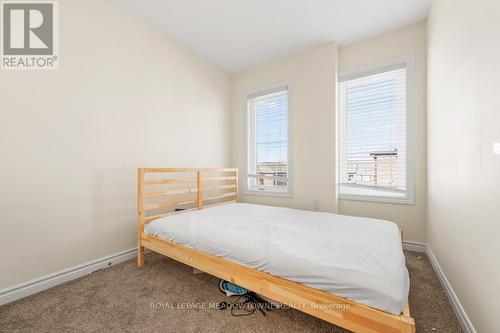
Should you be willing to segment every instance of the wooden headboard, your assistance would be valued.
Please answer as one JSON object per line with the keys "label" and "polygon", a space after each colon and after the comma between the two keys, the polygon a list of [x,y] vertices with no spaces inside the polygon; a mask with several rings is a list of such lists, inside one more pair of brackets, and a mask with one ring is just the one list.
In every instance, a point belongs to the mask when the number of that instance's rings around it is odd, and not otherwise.
{"label": "wooden headboard", "polygon": [[144,225],[156,219],[173,214],[200,209],[222,204],[237,202],[239,198],[238,193],[238,168],[138,168],[138,218],[139,230],[143,230]]}

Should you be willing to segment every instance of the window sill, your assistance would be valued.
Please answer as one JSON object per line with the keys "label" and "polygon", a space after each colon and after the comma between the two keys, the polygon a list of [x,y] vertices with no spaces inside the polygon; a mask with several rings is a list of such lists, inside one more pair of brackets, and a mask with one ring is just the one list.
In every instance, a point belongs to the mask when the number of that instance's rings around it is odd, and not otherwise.
{"label": "window sill", "polygon": [[398,204],[411,205],[415,205],[415,199],[401,198],[402,199],[396,198],[373,196],[353,195],[339,194],[337,197],[338,200],[355,201],[375,202],[380,203]]}
{"label": "window sill", "polygon": [[292,196],[293,195],[289,192],[282,192],[262,191],[255,191],[247,190],[241,194],[245,195],[254,196],[272,197],[291,198]]}

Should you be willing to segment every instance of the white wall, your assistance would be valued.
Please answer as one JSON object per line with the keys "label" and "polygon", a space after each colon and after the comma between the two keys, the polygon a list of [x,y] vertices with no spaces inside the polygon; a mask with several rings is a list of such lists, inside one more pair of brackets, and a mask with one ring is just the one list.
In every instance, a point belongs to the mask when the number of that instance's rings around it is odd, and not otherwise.
{"label": "white wall", "polygon": [[136,167],[141,166],[217,167],[230,165],[230,117],[229,113],[230,83],[227,76],[140,22],[124,13],[110,1],[95,0],[91,1],[65,0],[60,2],[60,69],[56,71],[26,72],[0,72],[1,109],[0,114],[0,182],[2,189],[0,196],[0,249],[2,266],[0,270],[0,289],[127,249],[135,245]]}
{"label": "white wall", "polygon": [[252,195],[240,195],[241,201],[247,202],[312,210],[312,200],[318,200],[322,211],[336,211],[335,191],[335,107],[337,47],[333,42],[294,56],[274,61],[232,76],[232,108],[233,112],[232,133],[232,145],[233,166],[240,168],[240,182],[243,191],[245,181],[246,159],[246,110],[244,93],[264,89],[286,83],[290,83],[290,93],[289,108],[292,162],[292,197],[288,198],[267,197]]}
{"label": "white wall", "polygon": [[412,126],[412,149],[414,154],[415,168],[415,204],[411,205],[342,200],[338,201],[338,209],[341,214],[379,218],[397,222],[404,231],[405,239],[415,241],[424,242],[426,235],[426,23],[425,21],[400,30],[384,34],[356,44],[340,48],[338,56],[338,65],[339,75],[365,68],[374,64],[382,63],[408,55],[413,55],[415,62],[414,70],[413,101],[411,105],[412,117],[410,121]]}
{"label": "white wall", "polygon": [[500,281],[500,200],[500,156],[492,154],[492,142],[500,142],[500,100],[499,89],[500,67],[500,2],[493,0],[474,1],[470,0],[435,0],[432,6],[428,28],[429,53],[428,120],[428,220],[427,235],[429,244],[464,308],[478,332],[498,332],[498,317]]}

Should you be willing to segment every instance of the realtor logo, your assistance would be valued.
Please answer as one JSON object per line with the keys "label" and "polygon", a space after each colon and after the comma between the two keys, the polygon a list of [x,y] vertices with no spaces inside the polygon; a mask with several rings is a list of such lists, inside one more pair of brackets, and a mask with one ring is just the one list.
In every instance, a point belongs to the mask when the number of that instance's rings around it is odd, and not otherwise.
{"label": "realtor logo", "polygon": [[2,35],[1,68],[5,70],[48,70],[57,69],[58,61],[58,3],[50,1],[37,2],[9,1],[1,2]]}

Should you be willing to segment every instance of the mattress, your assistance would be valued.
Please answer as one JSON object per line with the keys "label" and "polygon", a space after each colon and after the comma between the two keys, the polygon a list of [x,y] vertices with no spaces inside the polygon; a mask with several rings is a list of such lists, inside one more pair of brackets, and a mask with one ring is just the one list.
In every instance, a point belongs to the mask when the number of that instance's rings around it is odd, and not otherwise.
{"label": "mattress", "polygon": [[154,221],[146,225],[145,232],[163,239],[187,246],[249,267],[330,293],[397,315],[401,314],[408,297],[409,287],[409,278],[401,243],[398,225],[388,221],[285,208],[239,203],[234,203],[168,216]]}

